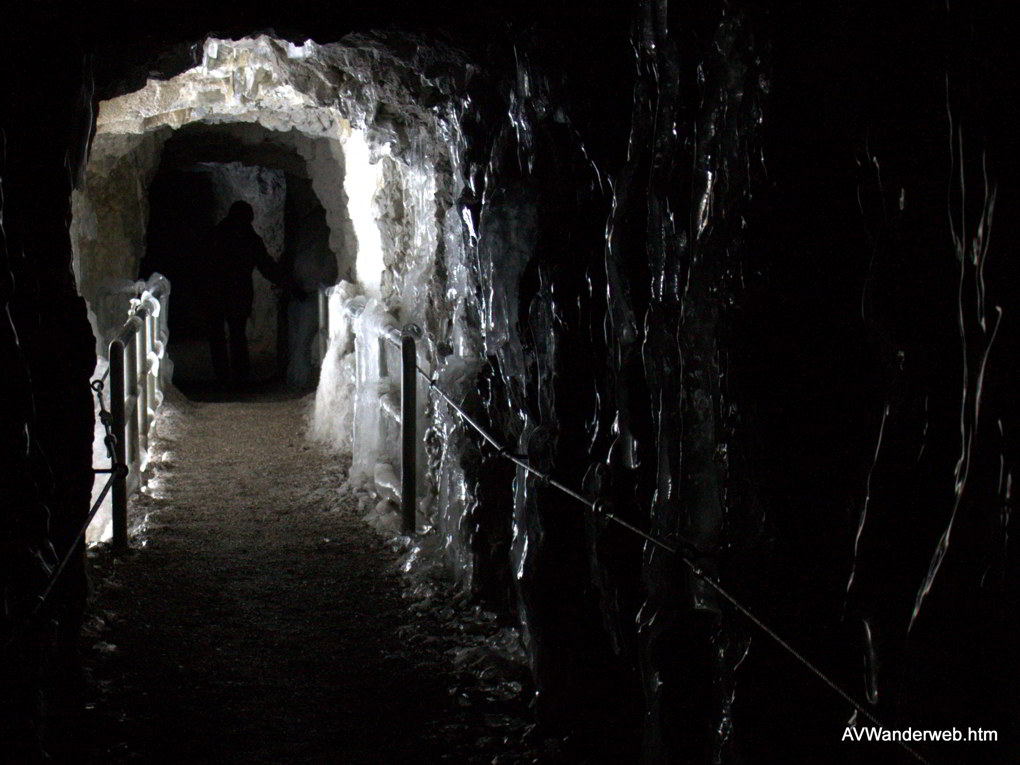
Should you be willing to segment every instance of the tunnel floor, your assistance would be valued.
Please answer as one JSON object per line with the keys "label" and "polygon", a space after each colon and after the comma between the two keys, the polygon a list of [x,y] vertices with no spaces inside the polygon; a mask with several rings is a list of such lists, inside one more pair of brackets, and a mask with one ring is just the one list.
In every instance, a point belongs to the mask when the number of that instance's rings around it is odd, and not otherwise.
{"label": "tunnel floor", "polygon": [[448,656],[452,650],[440,637],[408,639],[415,616],[402,592],[406,584],[395,566],[397,554],[360,519],[353,497],[336,493],[346,478],[346,465],[304,439],[306,399],[263,394],[244,401],[188,403],[173,419],[153,487],[135,503],[134,513],[149,516],[132,553],[122,559],[93,555],[93,580],[98,593],[92,608],[89,660],[95,694],[73,762],[116,763],[338,763],[511,762],[519,760],[492,727],[494,715],[505,730],[523,726],[501,708],[472,703]]}

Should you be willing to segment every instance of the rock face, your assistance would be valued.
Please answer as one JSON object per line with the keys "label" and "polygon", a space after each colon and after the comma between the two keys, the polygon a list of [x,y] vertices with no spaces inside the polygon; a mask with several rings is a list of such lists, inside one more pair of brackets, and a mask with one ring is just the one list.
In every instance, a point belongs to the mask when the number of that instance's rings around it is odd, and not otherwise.
{"label": "rock face", "polygon": [[138,276],[138,267],[145,251],[145,228],[148,217],[148,188],[158,170],[161,148],[172,132],[166,128],[149,133],[124,135],[96,134],[82,189],[71,192],[72,221],[70,229],[74,258],[72,262],[79,290],[89,306],[90,318],[98,342],[97,352],[104,353],[109,341],[122,324],[127,306],[123,288],[125,282],[133,282]]}

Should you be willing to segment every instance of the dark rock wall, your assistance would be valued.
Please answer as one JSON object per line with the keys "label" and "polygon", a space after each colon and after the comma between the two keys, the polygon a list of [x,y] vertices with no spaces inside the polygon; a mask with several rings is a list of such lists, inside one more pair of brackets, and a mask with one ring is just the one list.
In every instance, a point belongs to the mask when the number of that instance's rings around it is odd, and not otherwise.
{"label": "dark rock wall", "polygon": [[[728,558],[740,558],[758,521],[739,466],[744,455],[739,404],[729,387],[732,314],[739,304],[747,251],[742,223],[754,184],[763,177],[758,133],[769,76],[754,30],[738,10],[709,8],[696,18],[651,2],[644,7],[635,32],[638,64],[629,160],[621,172],[606,259],[610,294],[612,381],[620,424],[614,447],[620,458],[608,461],[603,480],[620,491],[615,504],[649,509],[632,519],[661,538],[695,547],[697,565],[715,577],[723,573]],[[682,757],[728,759],[735,666],[748,646],[723,602],[675,558],[648,547],[642,572],[648,595],[636,617],[647,708],[645,752],[650,761],[676,761]]]}
{"label": "dark rock wall", "polygon": [[[845,4],[818,14],[776,9],[761,18],[761,33],[771,41],[773,75],[763,132],[768,184],[756,195],[748,215],[748,242],[753,256],[737,342],[731,353],[744,401],[744,435],[755,443],[749,476],[766,510],[765,557],[748,589],[763,614],[891,725],[996,727],[1004,743],[997,749],[921,750],[965,762],[1007,762],[1016,752],[1015,708],[1006,684],[1016,680],[1017,656],[1001,642],[1015,631],[1015,564],[1008,563],[1005,489],[1017,449],[1010,432],[1017,413],[1008,393],[1016,371],[1015,296],[1014,228],[1002,217],[1014,204],[1015,153],[1005,139],[1018,117],[1011,100],[999,98],[1006,31],[988,5],[921,3],[886,5],[875,3]],[[737,728],[751,752],[771,741],[780,760],[805,761],[826,746],[825,732],[848,714],[819,684],[760,639],[743,667],[736,705]],[[966,240],[976,236],[983,202],[982,153],[987,155],[988,183],[999,187],[985,276],[987,329],[982,331],[976,302],[976,269],[969,254],[958,260],[951,229],[963,226],[958,181],[966,178]],[[995,304],[1004,315],[986,364],[977,427],[972,427],[979,361],[995,322]],[[949,547],[911,629],[911,617],[956,505]],[[787,687],[789,696],[768,705],[753,705],[751,688]],[[964,442],[970,443],[970,469],[957,504],[955,485]],[[963,131],[963,163],[951,157],[950,121]],[[968,384],[963,385],[961,318],[967,345]],[[839,748],[834,761],[855,761],[859,750]],[[903,752],[877,751],[866,756],[903,758]]]}
{"label": "dark rock wall", "polygon": [[[490,52],[492,80],[475,84],[471,109],[465,118],[469,178],[464,181],[474,192],[461,201],[474,220],[483,338],[489,365],[483,388],[487,419],[512,450],[569,484],[579,488],[591,461],[592,421],[609,411],[600,407],[599,372],[605,368],[605,341],[602,334],[605,232],[612,190],[590,158],[565,106],[574,101],[564,74],[555,75],[547,59],[556,35],[541,34]],[[614,654],[591,583],[585,510],[579,503],[518,470],[506,476],[501,498],[486,487],[484,499],[493,502],[510,528],[511,546],[492,551],[503,556],[498,565],[509,570],[513,596],[525,633],[538,690],[537,711],[546,735],[565,735],[580,728],[564,754],[581,760],[621,749],[633,751],[638,689],[636,678]],[[630,545],[632,572],[637,570],[639,547]],[[594,53],[581,44],[577,52]]]}
{"label": "dark rock wall", "polygon": [[[617,30],[592,48],[600,23],[585,42],[540,26],[514,38],[510,51],[489,47],[487,76],[465,117],[469,193],[461,201],[474,222],[487,372],[482,381],[488,422],[516,450],[569,483],[611,500],[620,516],[669,540],[694,545],[693,557],[890,726],[999,727],[1000,747],[953,752],[971,762],[1011,756],[1018,741],[1010,686],[1017,677],[1014,566],[1009,554],[1015,410],[1007,392],[1015,378],[1016,330],[1011,317],[1014,232],[1001,211],[1013,205],[1014,152],[1006,139],[1018,115],[1000,94],[1010,36],[982,6],[846,4],[824,9],[649,2],[600,22]],[[676,559],[645,548],[629,533],[592,522],[574,502],[517,471],[512,489],[486,489],[488,510],[510,524],[512,589],[536,671],[539,719],[552,731],[584,730],[574,759],[607,755],[641,714],[644,756],[651,762],[766,761],[856,761],[861,751],[834,747],[854,711],[805,667],[741,617]],[[910,754],[892,746],[865,756],[893,763]],[[632,47],[614,47],[626,27]]]}
{"label": "dark rock wall", "polygon": [[[487,49],[489,67],[469,85],[470,107],[464,112],[466,189],[459,203],[473,220],[482,334],[489,367],[480,384],[487,421],[512,449],[566,483],[612,503],[616,515],[673,543],[685,538],[698,547],[698,564],[718,576],[728,558],[747,565],[747,550],[760,535],[761,513],[748,486],[748,444],[739,437],[739,415],[730,395],[729,358],[746,254],[745,219],[752,186],[763,179],[759,127],[768,79],[767,50],[744,15],[709,4],[698,16],[650,2],[598,21],[614,34],[577,41],[540,27]],[[700,761],[734,756],[730,741],[734,671],[748,640],[711,592],[692,578],[678,559],[649,548],[631,533],[592,519],[576,501],[520,472],[488,483],[481,498],[488,529],[509,529],[510,548],[492,546],[477,564],[484,573],[507,568],[536,677],[538,716],[547,735],[569,735],[565,757],[579,761],[633,757],[643,747],[649,762]],[[489,472],[499,458],[492,452],[476,469]],[[499,586],[506,578],[488,574],[480,579]]]}
{"label": "dark rock wall", "polygon": [[[88,510],[91,482],[92,403],[88,380],[94,365],[94,344],[83,301],[77,296],[70,269],[70,246],[67,230],[70,191],[77,158],[66,149],[86,141],[89,122],[75,106],[89,103],[89,80],[80,58],[69,62],[59,56],[36,61],[32,77],[17,76],[32,55],[31,41],[5,33],[3,37],[2,206],[3,240],[0,244],[0,337],[4,390],[0,412],[2,427],[0,462],[0,648],[0,751],[13,750],[29,762],[41,734],[42,689],[49,689],[74,666],[73,653],[84,597],[84,572],[80,561],[74,564],[50,604],[31,625],[24,625],[52,570],[75,537]],[[51,710],[60,700],[51,693],[45,699]]]}

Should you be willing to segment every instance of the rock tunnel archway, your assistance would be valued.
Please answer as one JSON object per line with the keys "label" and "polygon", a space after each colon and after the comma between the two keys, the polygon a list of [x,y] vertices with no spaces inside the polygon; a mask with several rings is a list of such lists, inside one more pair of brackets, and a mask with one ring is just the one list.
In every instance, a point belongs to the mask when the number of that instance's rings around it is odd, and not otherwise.
{"label": "rock tunnel archway", "polygon": [[[195,64],[165,79],[150,77],[142,87],[101,101],[82,183],[71,195],[73,267],[97,340],[97,354],[102,357],[110,337],[119,328],[135,278],[182,263],[198,236],[166,223],[175,211],[153,208],[153,201],[174,197],[172,176],[212,199],[212,210],[197,228],[217,222],[235,198],[250,202],[256,210],[255,227],[273,256],[285,261],[305,294],[347,280],[344,295],[361,294],[402,323],[415,322],[426,329],[420,360],[428,366],[438,357],[463,356],[477,367],[480,331],[467,303],[477,300],[464,243],[466,220],[454,206],[461,149],[458,121],[423,74],[420,62],[402,59],[388,43],[366,36],[320,46],[310,40],[301,45],[264,36],[229,41],[209,38],[193,49]],[[256,300],[248,331],[249,345],[256,350],[286,344],[288,382],[299,388],[316,379],[310,356],[317,310],[314,299],[278,307],[268,283],[256,275]],[[312,419],[316,438],[350,450],[352,405],[317,407]],[[352,349],[337,349],[351,363],[330,363],[328,379],[318,381],[319,401],[354,398]],[[197,321],[182,322],[178,315],[176,324],[187,328],[170,338],[170,358],[194,369],[209,353],[195,340]],[[177,268],[186,311],[189,283],[201,279],[200,269]],[[371,484],[376,451],[369,443],[364,473]],[[303,210],[320,209],[320,219],[302,230]],[[320,255],[305,259],[294,251],[314,245]],[[193,340],[189,353],[182,352],[180,340]],[[174,298],[170,314],[173,328],[178,304]],[[425,491],[435,496],[436,480]]]}
{"label": "rock tunnel archway", "polygon": [[208,161],[265,167],[307,179],[325,214],[338,279],[349,275],[366,296],[379,300],[403,319],[436,323],[441,312],[425,313],[448,300],[441,285],[430,285],[438,258],[450,248],[442,230],[456,194],[454,179],[459,175],[457,124],[414,62],[404,61],[379,39],[354,37],[339,43],[319,45],[310,40],[301,45],[264,36],[234,40],[207,39],[193,48],[195,64],[167,79],[149,78],[143,87],[101,101],[82,183],[71,195],[73,267],[80,293],[88,304],[99,355],[123,314],[125,282],[135,280],[145,253],[149,208],[148,191],[161,167],[182,167]]}
{"label": "rock tunnel archway", "polygon": [[[86,299],[102,353],[103,340],[118,326],[124,301],[116,296],[125,280],[135,280],[144,255],[149,214],[148,190],[161,167],[232,162],[247,166],[262,166],[309,179],[329,225],[329,246],[343,275],[357,259],[359,276],[368,285],[377,285],[381,278],[372,272],[381,262],[379,237],[370,213],[381,170],[373,164],[363,130],[352,126],[350,117],[357,113],[357,103],[342,104],[329,92],[315,91],[316,80],[308,71],[317,60],[319,77],[336,65],[319,59],[314,42],[299,46],[261,37],[233,42],[206,40],[200,64],[166,81],[150,79],[142,89],[101,102],[82,189],[73,192],[71,235],[79,290]],[[260,215],[255,224],[265,239],[272,225]],[[282,242],[269,244],[278,256]],[[352,222],[350,196],[358,223]]]}

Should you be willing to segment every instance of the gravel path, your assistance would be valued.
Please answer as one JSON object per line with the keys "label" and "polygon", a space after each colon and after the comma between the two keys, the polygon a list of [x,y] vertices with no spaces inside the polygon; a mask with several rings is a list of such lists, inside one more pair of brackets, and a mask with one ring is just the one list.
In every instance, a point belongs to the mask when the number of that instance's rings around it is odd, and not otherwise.
{"label": "gravel path", "polygon": [[442,741],[443,722],[456,715],[457,698],[448,691],[456,681],[434,656],[405,649],[397,630],[410,620],[393,554],[358,517],[352,500],[340,501],[336,490],[345,480],[345,467],[303,438],[306,399],[263,396],[244,401],[190,404],[164,428],[165,453],[148,496],[142,497],[134,510],[148,514],[143,550],[104,565],[95,613],[98,641],[92,651],[100,659],[93,672],[101,694],[89,721],[91,761],[98,763],[414,763],[447,761],[456,744]]}

